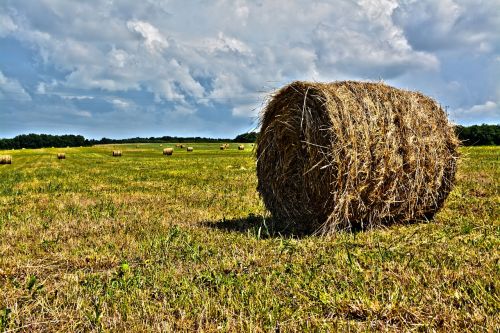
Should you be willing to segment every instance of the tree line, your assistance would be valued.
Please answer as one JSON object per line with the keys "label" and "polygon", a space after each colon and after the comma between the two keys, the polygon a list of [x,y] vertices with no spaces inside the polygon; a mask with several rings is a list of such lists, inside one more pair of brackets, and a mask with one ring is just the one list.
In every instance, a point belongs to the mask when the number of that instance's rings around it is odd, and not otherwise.
{"label": "tree line", "polygon": [[[142,143],[213,143],[232,142],[251,143],[256,141],[258,136],[258,132],[249,132],[238,135],[233,139],[194,137],[183,137],[167,136],[143,138],[139,137],[123,139],[117,139],[103,138],[99,140],[93,139],[86,139],[81,135],[59,135],[37,134],[27,134],[19,135],[11,139],[0,139],[0,149],[4,150],[9,149],[58,147],[70,147],[89,146],[101,144]],[[500,145],[500,125],[484,125],[462,126],[456,126],[455,129],[457,134],[463,145],[467,146],[494,145]]]}
{"label": "tree line", "polygon": [[459,125],[455,127],[456,132],[463,145],[468,146],[495,145],[500,145],[500,125],[491,125],[481,124],[483,125],[463,126]]}
{"label": "tree line", "polygon": [[55,147],[72,147],[89,146],[101,144],[143,143],[213,143],[230,142],[234,140],[230,139],[197,137],[183,137],[167,136],[143,138],[139,137],[123,139],[117,139],[103,138],[98,140],[94,139],[87,139],[80,135],[59,135],[37,134],[27,134],[19,135],[11,139],[0,139],[0,149],[4,150],[11,149],[18,149],[27,148],[29,149]]}

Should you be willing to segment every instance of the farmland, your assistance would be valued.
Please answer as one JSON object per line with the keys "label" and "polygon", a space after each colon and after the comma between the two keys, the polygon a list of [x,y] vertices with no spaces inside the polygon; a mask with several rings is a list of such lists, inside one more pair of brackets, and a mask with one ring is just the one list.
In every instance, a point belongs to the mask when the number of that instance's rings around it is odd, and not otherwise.
{"label": "farmland", "polygon": [[[13,156],[13,165],[0,165],[0,331],[182,331],[247,332],[330,331],[494,331],[500,329],[498,314],[500,310],[500,147],[463,147],[456,185],[443,208],[432,221],[328,236],[282,234],[275,230],[256,191],[255,161],[249,143],[242,152],[233,143],[228,150],[219,150],[219,144],[192,144],[194,151],[189,153],[176,147],[172,156],[162,156],[162,150],[170,144],[129,144],[79,148],[0,151]],[[112,150],[123,151],[123,157],[111,157]],[[57,160],[57,152],[66,152],[66,160]]]}

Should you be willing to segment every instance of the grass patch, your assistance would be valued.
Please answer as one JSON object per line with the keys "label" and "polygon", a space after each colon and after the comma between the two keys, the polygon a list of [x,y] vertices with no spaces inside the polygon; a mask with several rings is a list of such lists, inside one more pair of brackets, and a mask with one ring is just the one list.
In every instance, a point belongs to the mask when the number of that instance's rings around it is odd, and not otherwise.
{"label": "grass patch", "polygon": [[[494,331],[499,329],[500,164],[498,147],[464,147],[455,187],[441,212],[430,222],[390,227],[324,237],[288,234],[275,230],[256,192],[255,162],[249,150],[237,151],[237,145],[221,152],[218,144],[194,144],[194,153],[175,148],[173,156],[162,156],[162,148],[154,144],[65,148],[66,160],[57,160],[52,149],[9,151],[14,164],[0,166],[0,332],[14,330],[39,331],[250,331],[254,332],[285,331]],[[123,151],[122,158],[111,158],[111,150]]]}

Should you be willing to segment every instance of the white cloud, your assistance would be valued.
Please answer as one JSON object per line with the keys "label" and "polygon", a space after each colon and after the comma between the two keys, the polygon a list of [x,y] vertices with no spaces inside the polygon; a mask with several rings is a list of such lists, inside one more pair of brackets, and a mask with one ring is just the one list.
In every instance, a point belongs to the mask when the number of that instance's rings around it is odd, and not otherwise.
{"label": "white cloud", "polygon": [[92,116],[91,112],[82,110],[73,110],[73,112],[76,116],[88,118],[92,118]]}
{"label": "white cloud", "polygon": [[158,29],[151,24],[147,22],[137,20],[127,21],[127,28],[131,31],[138,33],[144,40],[144,44],[149,51],[153,53],[159,53],[169,46],[168,42],[163,36]]}
{"label": "white cloud", "polygon": [[442,0],[438,1],[430,0],[401,0],[393,15],[395,23],[401,26],[411,45],[422,50],[457,49],[466,49],[470,51],[481,53],[490,52],[495,49],[494,44],[498,48],[500,24],[500,16],[499,12],[500,0],[489,0],[478,2],[474,0]]}
{"label": "white cloud", "polygon": [[3,99],[22,102],[31,101],[31,97],[17,80],[12,78],[6,77],[0,70],[0,100]]}
{"label": "white cloud", "polygon": [[481,104],[474,105],[468,108],[459,108],[450,112],[452,119],[458,122],[463,123],[489,123],[500,124],[500,103],[492,101],[486,101],[485,103]]}
{"label": "white cloud", "polygon": [[[82,2],[25,0],[1,2],[0,7],[0,35],[18,39],[22,45],[37,53],[45,70],[57,69],[57,84],[49,84],[51,78],[41,74],[31,86],[40,95],[60,94],[64,102],[78,104],[76,99],[62,96],[92,96],[114,105],[113,112],[131,113],[151,107],[151,119],[156,119],[153,112],[169,111],[205,117],[195,124],[198,129],[204,121],[212,126],[229,114],[235,117],[234,124],[246,117],[253,118],[269,90],[293,80],[383,79],[399,83],[408,89],[429,88],[425,93],[432,95],[443,93],[447,104],[456,106],[455,111],[462,119],[471,119],[480,113],[472,105],[478,101],[497,101],[494,96],[497,83],[493,77],[499,63],[500,37],[500,15],[494,9],[500,7],[500,0],[485,0],[478,7],[473,0],[362,0],[358,1],[344,0],[325,1],[315,0],[265,0],[261,1],[225,0],[196,2],[147,0],[143,1],[124,0],[119,2],[95,0]],[[478,67],[467,72],[460,67],[465,58]],[[468,73],[477,73],[485,68],[485,77],[473,82]],[[20,89],[30,96],[17,81],[12,81],[10,89]],[[491,118],[494,111],[482,110]],[[121,96],[114,103],[111,96]],[[414,83],[418,75],[420,84]]]}
{"label": "white cloud", "polygon": [[260,103],[251,103],[247,104],[242,104],[237,106],[232,109],[232,113],[234,116],[241,117],[255,117],[258,115],[259,109],[261,105]]}
{"label": "white cloud", "polygon": [[116,107],[121,109],[125,109],[129,107],[130,105],[130,103],[126,101],[116,98],[115,98],[111,100],[112,104]]}
{"label": "white cloud", "polygon": [[8,35],[12,32],[14,31],[18,28],[17,26],[11,18],[10,16],[4,14],[0,14],[0,37],[4,37]]}
{"label": "white cloud", "polygon": [[249,55],[251,54],[251,49],[243,42],[235,38],[230,38],[232,37],[225,36],[223,32],[218,32],[218,38],[207,38],[204,42],[208,51],[212,53],[217,51],[224,52],[234,52]]}

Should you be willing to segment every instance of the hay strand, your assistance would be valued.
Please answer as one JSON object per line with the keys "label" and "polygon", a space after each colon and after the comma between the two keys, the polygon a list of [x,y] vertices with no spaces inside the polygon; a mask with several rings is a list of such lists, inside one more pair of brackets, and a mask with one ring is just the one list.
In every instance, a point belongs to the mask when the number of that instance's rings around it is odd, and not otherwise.
{"label": "hay strand", "polygon": [[328,234],[344,229],[373,227],[398,222],[405,222],[432,217],[442,206],[453,185],[456,168],[458,140],[443,110],[436,102],[420,93],[402,90],[379,83],[345,81],[329,83],[294,82],[280,89],[268,102],[261,116],[261,131],[256,145],[258,190],[266,206],[276,219],[285,226]]}

